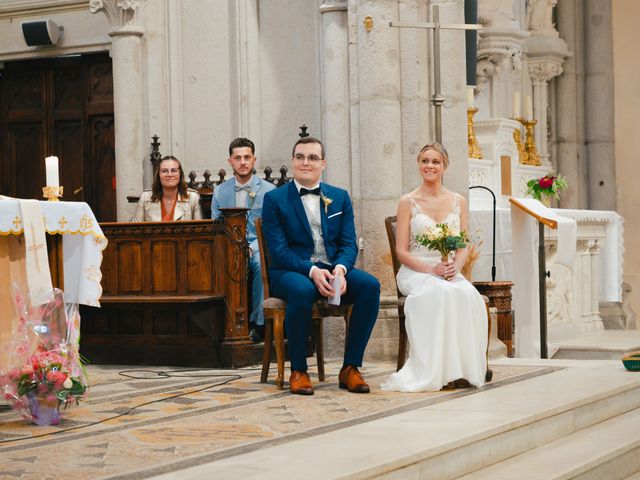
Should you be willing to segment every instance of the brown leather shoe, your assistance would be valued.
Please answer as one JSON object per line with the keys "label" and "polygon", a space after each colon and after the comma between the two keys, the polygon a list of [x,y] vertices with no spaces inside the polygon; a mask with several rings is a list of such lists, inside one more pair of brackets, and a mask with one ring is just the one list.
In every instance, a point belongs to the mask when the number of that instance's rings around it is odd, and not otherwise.
{"label": "brown leather shoe", "polygon": [[294,370],[291,374],[289,382],[290,382],[290,391],[292,394],[307,395],[313,395],[314,393],[310,379],[308,374],[306,371],[302,371]]}
{"label": "brown leather shoe", "polygon": [[369,393],[370,391],[368,384],[364,380],[357,367],[350,365],[346,365],[341,370],[339,376],[339,387],[353,393]]}

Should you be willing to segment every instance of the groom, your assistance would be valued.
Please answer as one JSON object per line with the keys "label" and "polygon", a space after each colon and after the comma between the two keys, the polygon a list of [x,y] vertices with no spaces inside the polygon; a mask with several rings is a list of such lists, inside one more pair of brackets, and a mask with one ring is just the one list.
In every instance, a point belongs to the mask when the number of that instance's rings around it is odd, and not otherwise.
{"label": "groom", "polygon": [[[321,297],[331,297],[339,293],[343,304],[352,304],[353,308],[346,343],[344,362],[339,375],[339,386],[355,393],[369,393],[369,388],[358,369],[362,364],[364,351],[377,317],[379,307],[380,285],[377,279],[368,273],[354,268],[357,250],[352,204],[347,191],[319,182],[326,165],[322,142],[312,137],[303,137],[294,145],[292,156],[293,181],[265,195],[262,213],[265,239],[271,258],[269,277],[272,294],[287,301],[285,323],[291,361],[290,391],[295,394],[310,395],[314,392],[307,370],[306,343],[311,327],[311,313],[314,302]],[[338,293],[334,286],[340,284]]]}

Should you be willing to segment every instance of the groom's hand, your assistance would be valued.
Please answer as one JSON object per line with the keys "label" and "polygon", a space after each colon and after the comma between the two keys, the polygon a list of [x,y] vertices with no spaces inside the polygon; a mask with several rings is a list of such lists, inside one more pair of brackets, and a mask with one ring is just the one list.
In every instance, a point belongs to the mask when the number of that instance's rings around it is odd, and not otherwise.
{"label": "groom's hand", "polygon": [[344,268],[341,267],[343,266],[336,266],[333,271],[333,276],[336,277],[340,276],[342,281],[341,280],[341,284],[340,295],[343,295],[346,291],[347,287]]}
{"label": "groom's hand", "polygon": [[313,268],[311,274],[311,278],[319,292],[325,297],[329,297],[334,296],[334,290],[331,286],[331,281],[333,280],[333,276],[328,270],[319,268]]}

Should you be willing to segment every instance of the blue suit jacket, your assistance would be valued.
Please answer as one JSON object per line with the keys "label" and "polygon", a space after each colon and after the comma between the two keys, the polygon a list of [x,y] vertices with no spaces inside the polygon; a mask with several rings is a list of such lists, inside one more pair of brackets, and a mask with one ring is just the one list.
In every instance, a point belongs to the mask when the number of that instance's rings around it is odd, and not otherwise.
{"label": "blue suit jacket", "polygon": [[[288,271],[294,271],[307,276],[313,264],[310,258],[314,250],[312,232],[301,200],[294,182],[288,184],[270,192],[264,198],[262,217],[264,235],[271,259],[270,268],[271,281],[276,282],[281,275]],[[347,191],[321,182],[321,191],[326,198],[331,199],[331,203],[326,209],[323,201],[319,198],[323,236],[326,252],[332,268],[339,264],[344,265],[349,272],[354,266],[357,255],[357,247],[352,203]]]}
{"label": "blue suit jacket", "polygon": [[255,226],[255,219],[261,217],[262,212],[263,200],[266,193],[276,188],[273,184],[254,175],[250,185],[250,191],[256,193],[254,198],[247,196],[247,205],[235,205],[235,191],[236,179],[233,177],[214,188],[214,190],[211,207],[212,219],[216,219],[221,215],[220,208],[232,208],[237,207],[250,208],[247,223],[247,232],[246,236],[249,246],[254,253],[258,251],[258,245]]}

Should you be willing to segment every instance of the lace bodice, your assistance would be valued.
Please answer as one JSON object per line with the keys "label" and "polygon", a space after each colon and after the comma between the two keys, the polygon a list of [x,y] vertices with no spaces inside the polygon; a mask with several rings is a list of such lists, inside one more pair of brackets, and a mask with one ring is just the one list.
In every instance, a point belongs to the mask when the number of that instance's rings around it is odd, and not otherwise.
{"label": "lace bodice", "polygon": [[423,257],[441,258],[439,252],[431,250],[423,246],[418,244],[415,240],[416,235],[422,233],[427,227],[437,223],[446,223],[449,227],[460,230],[460,211],[459,196],[455,193],[452,209],[442,222],[437,222],[428,215],[424,213],[413,197],[409,195],[412,205],[411,212],[409,249],[412,254]]}

